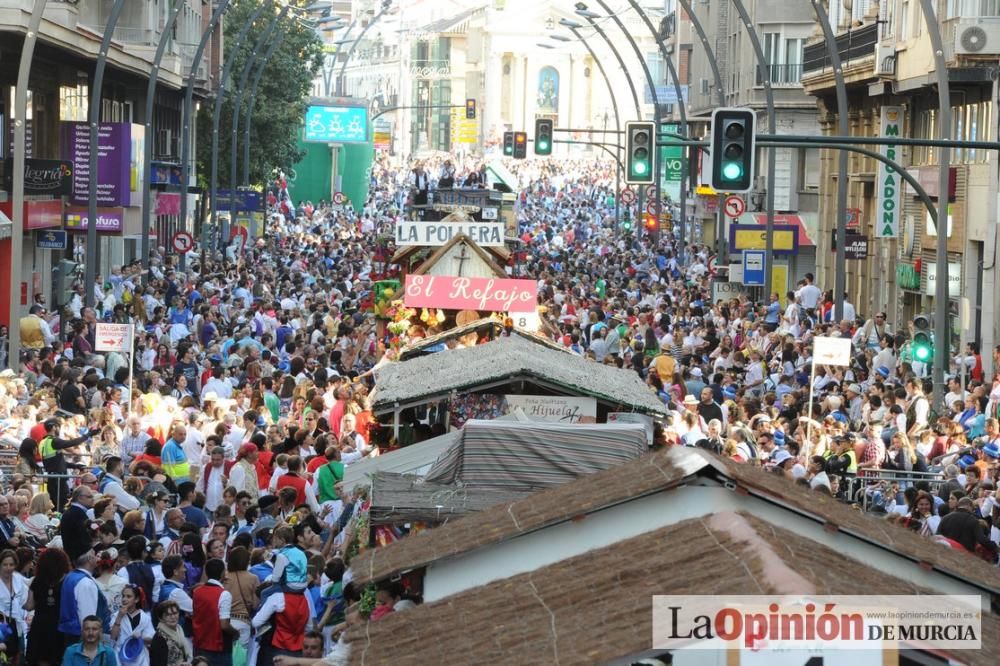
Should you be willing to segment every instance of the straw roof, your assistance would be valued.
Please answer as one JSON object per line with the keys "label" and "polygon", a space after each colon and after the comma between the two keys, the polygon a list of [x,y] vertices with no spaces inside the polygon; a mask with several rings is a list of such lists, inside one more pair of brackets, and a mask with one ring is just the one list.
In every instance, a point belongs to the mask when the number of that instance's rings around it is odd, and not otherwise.
{"label": "straw roof", "polygon": [[[745,513],[726,512],[702,518],[689,519],[529,572],[503,579],[385,617],[348,633],[351,664],[391,663],[397,666],[457,663],[493,663],[501,654],[504,664],[594,664],[645,652],[651,647],[652,595],[849,594],[901,594],[930,593],[901,578],[887,575],[815,541]],[[955,653],[973,664],[992,664],[1000,647],[1000,621],[995,614],[983,616],[982,650]],[[482,515],[459,522],[480,522]]]}
{"label": "straw roof", "polygon": [[458,483],[437,483],[429,482],[418,476],[378,472],[372,478],[370,521],[371,525],[384,524],[397,524],[405,522],[425,522],[435,524],[483,510],[496,505],[509,503],[527,496],[527,492],[465,487]]}
{"label": "straw roof", "polygon": [[377,414],[389,411],[396,403],[410,404],[442,397],[454,392],[473,391],[502,383],[506,380],[523,379],[532,383],[549,387],[564,395],[592,396],[603,402],[621,406],[622,411],[664,414],[664,406],[649,387],[645,385],[634,371],[599,364],[570,353],[533,342],[520,335],[500,337],[488,343],[470,348],[443,351],[432,355],[386,365],[380,372],[373,398],[373,409]]}
{"label": "straw roof", "polygon": [[1000,577],[996,568],[975,557],[940,546],[910,531],[875,517],[863,514],[840,502],[753,467],[730,462],[698,449],[671,447],[588,477],[531,495],[520,501],[493,507],[474,515],[413,536],[384,548],[365,553],[351,563],[357,580],[379,580],[400,572],[423,567],[432,562],[510,540],[524,534],[636,498],[661,492],[701,478],[710,479],[777,504],[807,518],[823,523],[827,529],[884,549],[924,567],[1000,595]]}

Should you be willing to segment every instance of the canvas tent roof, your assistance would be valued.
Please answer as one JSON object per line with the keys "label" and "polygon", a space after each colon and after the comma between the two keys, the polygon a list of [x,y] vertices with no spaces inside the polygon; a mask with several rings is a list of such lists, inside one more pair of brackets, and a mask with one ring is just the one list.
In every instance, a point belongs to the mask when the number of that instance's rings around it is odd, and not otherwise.
{"label": "canvas tent roof", "polygon": [[518,379],[549,388],[558,394],[591,396],[606,404],[621,405],[620,411],[633,411],[663,415],[665,407],[634,371],[595,363],[577,355],[533,342],[519,335],[512,335],[470,348],[450,350],[387,365],[379,371],[372,404],[374,413],[385,413],[397,407],[404,407],[448,396],[453,392],[472,391],[490,388]]}
{"label": "canvas tent roof", "polygon": [[421,521],[434,524],[523,498],[530,491],[520,491],[465,487],[458,484],[434,483],[417,476],[378,472],[371,479],[372,488],[369,520],[371,525],[400,523]]}
{"label": "canvas tent roof", "polygon": [[[461,441],[462,430],[456,430],[446,434],[416,443],[373,457],[368,457],[345,466],[343,484],[346,489],[350,490],[370,483],[371,477],[378,473],[424,476],[438,459],[455,444]],[[499,417],[496,421],[500,422],[517,420],[517,416],[512,414]]]}
{"label": "canvas tent roof", "polygon": [[526,492],[558,485],[639,458],[647,449],[646,431],[640,424],[571,424],[536,422],[500,422],[493,420],[473,420],[466,423],[461,432],[461,439],[450,447],[434,464],[425,476],[427,481],[438,483],[460,483],[464,486],[522,491]]}
{"label": "canvas tent roof", "polygon": [[421,476],[429,470],[435,461],[455,443],[460,441],[461,431],[456,431],[420,442],[374,457],[369,457],[345,466],[343,485],[346,491],[369,484],[372,476],[378,473],[413,474]]}

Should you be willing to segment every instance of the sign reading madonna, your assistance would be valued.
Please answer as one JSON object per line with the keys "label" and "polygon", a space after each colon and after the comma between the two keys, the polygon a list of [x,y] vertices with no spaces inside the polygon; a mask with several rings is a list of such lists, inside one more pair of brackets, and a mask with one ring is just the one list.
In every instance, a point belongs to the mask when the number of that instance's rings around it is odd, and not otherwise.
{"label": "sign reading madonna", "polygon": [[472,310],[490,312],[535,312],[537,299],[537,283],[531,280],[419,275],[407,275],[405,283],[404,303],[409,308],[436,308],[458,310]]}

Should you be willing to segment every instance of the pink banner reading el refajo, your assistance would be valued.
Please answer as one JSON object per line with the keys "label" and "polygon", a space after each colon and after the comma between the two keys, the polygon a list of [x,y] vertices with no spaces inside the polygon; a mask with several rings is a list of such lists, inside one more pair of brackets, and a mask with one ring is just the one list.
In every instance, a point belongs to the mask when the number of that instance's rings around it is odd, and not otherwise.
{"label": "pink banner reading el refajo", "polygon": [[464,309],[493,312],[535,312],[537,299],[537,283],[532,280],[504,279],[492,278],[418,275],[407,275],[405,283],[404,303],[407,307],[434,308],[460,310]]}

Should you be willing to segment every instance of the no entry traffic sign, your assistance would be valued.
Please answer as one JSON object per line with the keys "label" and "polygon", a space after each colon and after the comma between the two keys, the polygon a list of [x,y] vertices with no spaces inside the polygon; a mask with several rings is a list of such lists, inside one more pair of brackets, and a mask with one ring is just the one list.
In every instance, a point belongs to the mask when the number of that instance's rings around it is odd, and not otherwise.
{"label": "no entry traffic sign", "polygon": [[172,236],[172,246],[175,251],[181,254],[185,254],[191,251],[194,244],[193,237],[189,232],[183,231],[179,231]]}
{"label": "no entry traffic sign", "polygon": [[735,219],[744,213],[746,209],[745,201],[740,196],[734,195],[729,195],[724,202],[724,212],[729,217]]}

